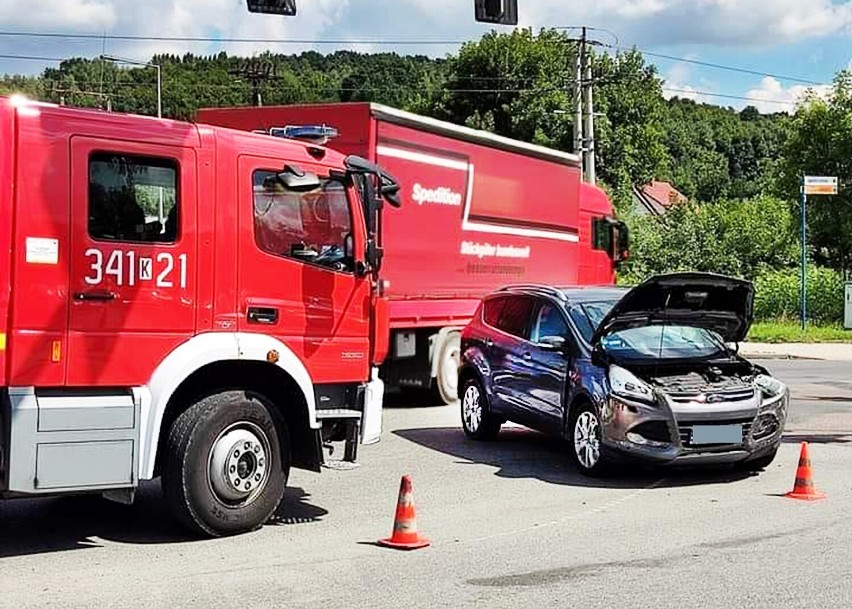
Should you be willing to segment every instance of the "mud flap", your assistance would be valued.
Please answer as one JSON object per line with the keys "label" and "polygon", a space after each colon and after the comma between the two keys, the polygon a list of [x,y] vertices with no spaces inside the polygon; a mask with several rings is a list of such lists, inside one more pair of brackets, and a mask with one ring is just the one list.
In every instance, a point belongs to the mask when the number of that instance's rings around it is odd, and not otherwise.
{"label": "mud flap", "polygon": [[382,431],[383,402],[384,392],[384,382],[379,378],[378,367],[373,367],[371,373],[371,380],[367,384],[364,397],[364,406],[361,427],[361,443],[366,445],[375,443],[380,440]]}

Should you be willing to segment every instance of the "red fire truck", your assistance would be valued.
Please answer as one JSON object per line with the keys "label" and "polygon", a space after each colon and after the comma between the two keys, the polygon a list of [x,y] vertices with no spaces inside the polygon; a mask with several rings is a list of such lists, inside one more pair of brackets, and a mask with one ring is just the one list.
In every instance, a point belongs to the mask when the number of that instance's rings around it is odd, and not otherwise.
{"label": "red fire truck", "polygon": [[346,103],[262,107],[211,108],[198,111],[198,121],[245,130],[297,138],[304,135],[303,126],[315,126],[307,135],[312,138],[323,127],[333,149],[367,158],[385,168],[399,180],[402,209],[384,218],[385,277],[390,309],[390,353],[380,372],[386,386],[426,388],[435,386],[446,403],[456,400],[460,329],[469,321],[482,295],[503,285],[520,282],[544,282],[562,285],[614,283],[616,265],[627,253],[627,230],[614,216],[613,206],[601,189],[581,182],[580,159],[576,156],[370,103]]}
{"label": "red fire truck", "polygon": [[16,98],[0,98],[0,489],[4,497],[96,492],[118,501],[130,502],[140,481],[162,475],[164,492],[180,521],[198,533],[216,536],[246,531],[265,523],[280,502],[291,466],[320,471],[325,442],[346,440],[345,459],[354,460],[357,445],[379,440],[384,389],[377,370],[388,349],[388,306],[381,289],[379,233],[382,201],[399,206],[395,180],[369,160],[307,143],[209,126],[53,106]]}

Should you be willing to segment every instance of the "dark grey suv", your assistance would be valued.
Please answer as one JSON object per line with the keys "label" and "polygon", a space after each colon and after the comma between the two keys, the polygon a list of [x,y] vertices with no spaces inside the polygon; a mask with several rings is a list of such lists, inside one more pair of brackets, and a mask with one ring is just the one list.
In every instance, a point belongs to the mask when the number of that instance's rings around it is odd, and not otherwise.
{"label": "dark grey suv", "polygon": [[625,457],[659,463],[734,463],[746,469],[762,469],[774,459],[786,420],[789,397],[788,388],[762,368],[737,355],[736,346],[746,335],[752,320],[753,287],[749,282],[714,274],[682,273],[655,277],[634,288],[559,288],[541,285],[509,286],[486,297],[469,325],[463,330],[459,389],[463,429],[469,437],[481,440],[493,439],[507,420],[568,439],[573,460],[582,472],[595,475]]}

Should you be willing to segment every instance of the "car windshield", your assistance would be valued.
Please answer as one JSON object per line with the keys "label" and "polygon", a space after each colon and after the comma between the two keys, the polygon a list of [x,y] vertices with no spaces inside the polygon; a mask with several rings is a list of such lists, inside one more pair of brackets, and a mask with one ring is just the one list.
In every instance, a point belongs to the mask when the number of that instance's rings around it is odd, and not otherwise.
{"label": "car windshield", "polygon": [[[620,359],[638,359],[651,357],[663,359],[676,359],[709,358],[725,353],[726,347],[721,337],[713,331],[696,327],[676,325],[657,325],[625,329],[611,333],[601,339],[601,345],[610,354]],[[569,314],[585,340],[590,343],[595,330],[615,303],[611,302],[586,303],[570,307]]]}

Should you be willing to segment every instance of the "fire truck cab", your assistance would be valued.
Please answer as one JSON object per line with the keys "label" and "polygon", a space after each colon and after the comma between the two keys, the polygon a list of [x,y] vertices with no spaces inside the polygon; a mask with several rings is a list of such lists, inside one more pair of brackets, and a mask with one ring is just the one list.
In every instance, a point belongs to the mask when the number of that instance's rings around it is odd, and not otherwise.
{"label": "fire truck cab", "polygon": [[358,443],[373,443],[380,437],[383,387],[376,372],[388,349],[388,313],[379,273],[382,252],[377,242],[382,201],[398,204],[394,179],[365,158],[341,155],[320,145],[202,125],[54,106],[16,98],[0,98],[0,401],[0,492],[6,497],[92,492],[130,502],[140,481],[162,476],[164,493],[179,520],[194,531],[214,537],[254,529],[268,519],[281,500],[291,466],[318,471],[324,459],[323,443],[345,440],[345,459],[355,460]]}

